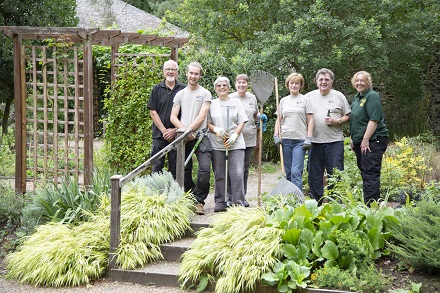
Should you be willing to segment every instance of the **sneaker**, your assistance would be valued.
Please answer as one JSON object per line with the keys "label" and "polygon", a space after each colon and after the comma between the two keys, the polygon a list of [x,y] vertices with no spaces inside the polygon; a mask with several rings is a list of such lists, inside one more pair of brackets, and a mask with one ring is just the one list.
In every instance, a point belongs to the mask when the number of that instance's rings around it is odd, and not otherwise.
{"label": "sneaker", "polygon": [[245,207],[249,207],[250,206],[248,202],[245,200],[243,200],[244,205]]}
{"label": "sneaker", "polygon": [[205,213],[203,204],[196,204],[195,209],[195,213],[198,215],[204,215]]}

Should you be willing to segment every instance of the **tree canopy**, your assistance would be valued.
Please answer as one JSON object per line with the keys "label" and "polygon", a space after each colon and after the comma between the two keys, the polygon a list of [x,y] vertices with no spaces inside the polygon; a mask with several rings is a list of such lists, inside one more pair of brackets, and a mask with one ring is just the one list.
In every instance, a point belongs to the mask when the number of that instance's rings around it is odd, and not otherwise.
{"label": "tree canopy", "polygon": [[440,4],[434,0],[384,0],[380,1],[316,0],[233,0],[223,1],[197,0],[182,0],[180,6],[166,15],[170,20],[191,33],[195,39],[202,38],[205,52],[216,52],[215,56],[222,56],[234,73],[248,72],[252,69],[260,69],[268,71],[277,76],[281,82],[291,71],[301,72],[306,78],[305,92],[316,88],[313,80],[316,71],[323,67],[331,68],[336,74],[335,88],[343,92],[350,100],[355,92],[350,83],[351,75],[360,70],[368,70],[372,75],[375,88],[381,93],[388,114],[388,122],[395,132],[412,131],[424,131],[423,126],[428,121],[421,121],[419,129],[407,123],[427,118],[417,114],[413,109],[423,103],[426,92],[424,85],[426,69],[434,58],[436,47],[439,43],[440,20]]}
{"label": "tree canopy", "polygon": [[[23,0],[19,1],[13,0],[3,0],[0,4],[0,26],[75,26],[78,22],[75,11],[76,5],[76,0]],[[12,39],[0,34],[0,102],[5,103],[5,107],[2,119],[2,131],[4,134],[7,130],[7,123],[9,116],[10,107],[14,99],[13,90],[14,86],[13,65],[13,54]]]}

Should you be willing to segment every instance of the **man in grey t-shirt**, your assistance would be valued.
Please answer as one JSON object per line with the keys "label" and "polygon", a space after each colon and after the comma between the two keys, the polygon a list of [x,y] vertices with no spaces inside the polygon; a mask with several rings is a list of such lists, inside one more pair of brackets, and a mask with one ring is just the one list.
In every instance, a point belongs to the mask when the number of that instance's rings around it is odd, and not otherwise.
{"label": "man in grey t-shirt", "polygon": [[[174,99],[170,120],[177,129],[185,129],[189,128],[193,130],[193,134],[189,136],[188,140],[185,146],[185,156],[187,158],[196,143],[197,137],[206,127],[207,115],[209,111],[212,98],[211,93],[198,84],[202,73],[202,66],[197,62],[192,62],[187,66],[186,74],[188,82],[186,88],[178,92]],[[200,215],[204,214],[204,204],[210,189],[210,179],[211,155],[212,147],[208,136],[204,136],[195,153],[198,161],[198,175],[196,185],[192,178],[192,161],[191,159],[185,168],[184,181],[184,188],[185,192],[191,191],[197,200],[195,212]],[[179,120],[179,112],[181,116]]]}
{"label": "man in grey t-shirt", "polygon": [[326,171],[328,175],[332,175],[334,167],[342,171],[344,167],[344,137],[341,125],[349,121],[350,108],[346,97],[340,92],[332,89],[334,78],[334,74],[330,69],[322,68],[316,73],[316,82],[318,89],[310,92],[306,94],[310,99],[314,117],[314,131],[311,149],[309,150],[308,171],[308,181],[311,197],[315,199],[321,204],[324,193],[324,185],[323,181],[324,171]]}

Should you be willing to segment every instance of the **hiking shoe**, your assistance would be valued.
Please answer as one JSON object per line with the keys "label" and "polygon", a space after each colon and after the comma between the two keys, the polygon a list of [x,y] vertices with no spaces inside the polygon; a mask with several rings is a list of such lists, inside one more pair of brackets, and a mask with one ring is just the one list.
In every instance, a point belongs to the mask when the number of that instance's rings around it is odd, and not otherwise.
{"label": "hiking shoe", "polygon": [[198,215],[204,215],[205,213],[203,204],[196,204],[195,209],[195,213]]}
{"label": "hiking shoe", "polygon": [[245,207],[249,207],[250,206],[248,202],[245,200],[243,200],[244,205]]}

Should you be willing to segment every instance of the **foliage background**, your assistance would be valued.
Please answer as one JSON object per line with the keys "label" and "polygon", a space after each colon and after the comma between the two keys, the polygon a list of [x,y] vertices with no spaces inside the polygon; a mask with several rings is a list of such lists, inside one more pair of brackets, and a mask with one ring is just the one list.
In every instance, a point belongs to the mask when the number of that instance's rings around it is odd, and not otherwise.
{"label": "foliage background", "polygon": [[[326,67],[332,69],[336,76],[334,87],[343,92],[350,100],[355,92],[350,83],[351,75],[360,70],[366,70],[372,73],[375,89],[379,91],[383,99],[387,123],[393,135],[415,135],[428,130],[436,123],[429,120],[429,105],[433,102],[429,98],[435,99],[437,93],[430,93],[425,84],[428,79],[437,77],[430,76],[427,71],[438,52],[440,25],[439,21],[440,5],[437,1],[407,0],[365,1],[355,2],[344,0],[331,1],[327,0],[304,1],[290,0],[256,0],[251,2],[242,0],[219,1],[201,0],[178,0],[173,10],[166,13],[167,19],[191,33],[197,54],[190,56],[212,64],[208,60],[226,63],[228,69],[218,73],[233,79],[237,73],[258,69],[266,70],[277,76],[282,86],[284,77],[294,70],[304,74],[306,81],[304,92],[314,89],[314,74],[319,68]],[[281,94],[288,94],[281,85]],[[214,80],[216,76],[210,76],[209,80]],[[269,104],[274,104],[274,99],[271,99]],[[203,60],[202,55],[208,59]]]}
{"label": "foliage background", "polygon": [[[76,0],[23,0],[19,1],[11,0],[2,0],[0,4],[0,26],[50,26],[54,27],[59,26],[76,26],[78,20],[75,15]],[[13,52],[12,39],[0,33],[0,102],[5,104],[5,108],[0,114],[2,118],[2,133],[7,133],[7,129],[11,106],[14,99],[13,91],[14,87]]]}

